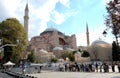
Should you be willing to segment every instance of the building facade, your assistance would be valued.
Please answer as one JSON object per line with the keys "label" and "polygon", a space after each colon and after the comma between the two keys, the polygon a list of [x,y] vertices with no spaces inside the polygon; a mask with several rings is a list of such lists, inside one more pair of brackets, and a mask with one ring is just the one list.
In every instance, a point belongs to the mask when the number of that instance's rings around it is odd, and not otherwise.
{"label": "building facade", "polygon": [[64,49],[69,48],[76,49],[77,48],[76,45],[76,39],[75,35],[68,36],[66,35],[54,28],[47,28],[46,30],[42,32],[39,36],[36,36],[32,38],[31,39],[29,43],[29,49],[33,50],[38,51],[42,49],[43,49],[49,52],[54,51],[52,50],[56,47],[60,47]]}

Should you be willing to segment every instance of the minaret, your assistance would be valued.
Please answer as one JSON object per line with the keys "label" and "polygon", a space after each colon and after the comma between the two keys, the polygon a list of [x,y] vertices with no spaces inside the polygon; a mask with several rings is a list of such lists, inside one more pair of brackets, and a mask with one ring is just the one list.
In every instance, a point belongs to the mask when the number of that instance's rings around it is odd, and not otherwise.
{"label": "minaret", "polygon": [[28,39],[28,30],[29,18],[29,13],[28,4],[27,2],[25,10],[24,23],[24,29],[26,30],[27,36],[27,41]]}
{"label": "minaret", "polygon": [[89,35],[88,24],[86,22],[86,33],[87,41],[87,45],[88,47],[90,42],[89,41]]}

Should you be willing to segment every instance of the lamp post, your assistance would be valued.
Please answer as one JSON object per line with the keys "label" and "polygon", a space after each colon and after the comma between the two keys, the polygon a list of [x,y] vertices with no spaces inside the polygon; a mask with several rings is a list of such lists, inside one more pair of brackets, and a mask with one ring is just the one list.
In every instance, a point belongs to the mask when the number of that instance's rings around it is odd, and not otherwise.
{"label": "lamp post", "polygon": [[[120,49],[118,41],[118,37],[120,37],[116,34],[114,34],[114,35],[116,39],[116,41],[115,41],[117,46],[116,47],[117,52],[116,50],[117,54],[116,56],[120,62],[120,53],[119,49]],[[107,30],[108,29],[104,30],[102,34],[103,34],[105,38],[107,34]],[[112,57],[112,61],[115,61],[113,59]],[[114,53],[113,50],[112,53]],[[113,47],[113,46],[112,45],[112,47]]]}
{"label": "lamp post", "polygon": [[104,35],[105,38],[107,34],[107,32],[105,30],[104,30],[102,34]]}

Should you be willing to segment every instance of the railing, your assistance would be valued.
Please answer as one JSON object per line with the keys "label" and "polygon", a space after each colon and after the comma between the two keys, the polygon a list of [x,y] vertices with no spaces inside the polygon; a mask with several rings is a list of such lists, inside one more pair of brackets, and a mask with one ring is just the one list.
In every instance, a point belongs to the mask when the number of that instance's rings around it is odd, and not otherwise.
{"label": "railing", "polygon": [[2,46],[1,45],[0,50],[4,47],[7,46],[17,46],[14,44],[6,44]]}

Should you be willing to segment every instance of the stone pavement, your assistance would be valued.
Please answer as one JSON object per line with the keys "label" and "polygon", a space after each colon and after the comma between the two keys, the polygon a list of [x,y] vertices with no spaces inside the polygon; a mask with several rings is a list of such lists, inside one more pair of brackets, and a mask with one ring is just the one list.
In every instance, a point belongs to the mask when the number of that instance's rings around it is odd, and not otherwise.
{"label": "stone pavement", "polygon": [[62,72],[48,71],[42,71],[41,73],[33,74],[29,74],[27,75],[33,76],[39,78],[120,78],[120,73],[116,72],[112,73],[114,72],[105,73],[95,72]]}
{"label": "stone pavement", "polygon": [[0,72],[0,78],[15,78],[11,76],[4,73]]}

